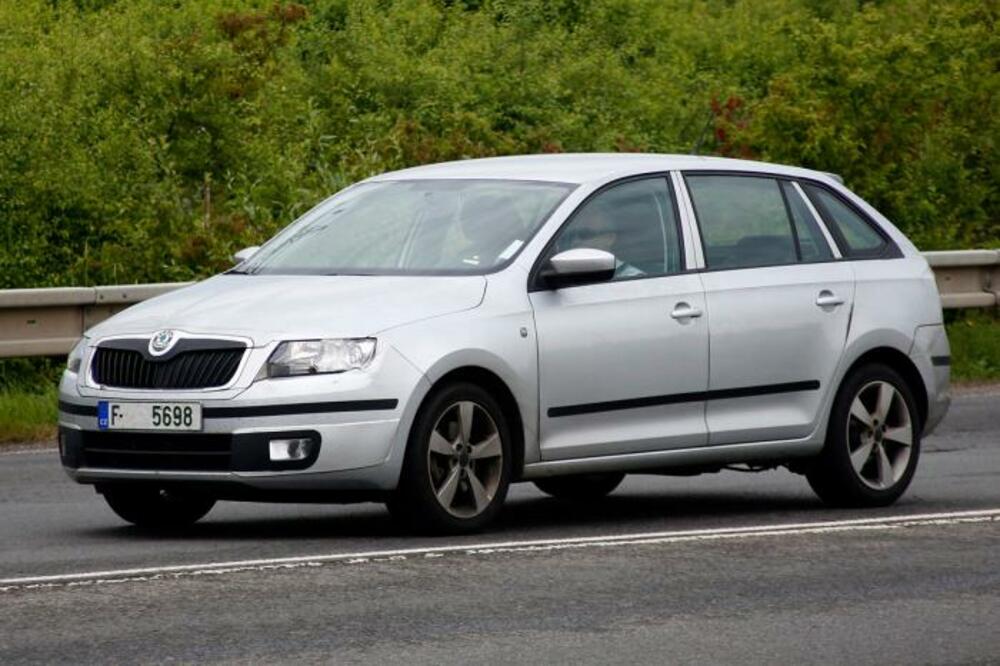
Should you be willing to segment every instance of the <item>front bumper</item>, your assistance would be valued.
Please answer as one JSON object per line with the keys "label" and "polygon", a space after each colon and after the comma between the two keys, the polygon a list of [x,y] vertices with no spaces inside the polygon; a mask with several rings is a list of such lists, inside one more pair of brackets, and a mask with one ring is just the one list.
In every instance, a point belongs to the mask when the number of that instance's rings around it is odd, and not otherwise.
{"label": "front bumper", "polygon": [[[97,484],[120,482],[151,482],[161,484],[190,484],[230,488],[222,495],[239,496],[231,490],[236,487],[247,489],[314,492],[351,490],[366,491],[390,490],[395,488],[398,471],[389,457],[370,466],[334,471],[318,463],[323,450],[322,436],[315,430],[281,430],[231,434],[160,434],[89,431],[60,427],[59,446],[61,460],[67,474],[78,483]],[[280,437],[308,437],[317,443],[314,454],[301,461],[279,462],[269,460],[269,440]]]}
{"label": "front bumper", "polygon": [[[376,371],[275,379],[255,382],[234,396],[208,392],[195,397],[192,393],[107,391],[78,390],[76,375],[65,374],[60,389],[59,418],[62,463],[69,476],[79,482],[97,484],[122,481],[193,482],[277,490],[391,490],[396,484],[411,417],[428,386],[427,379],[402,357],[389,348]],[[203,430],[197,433],[179,433],[99,430],[97,420],[98,400],[190,401],[194,397],[202,404]],[[315,439],[316,454],[295,464],[274,464],[267,453],[270,439],[302,436]]]}

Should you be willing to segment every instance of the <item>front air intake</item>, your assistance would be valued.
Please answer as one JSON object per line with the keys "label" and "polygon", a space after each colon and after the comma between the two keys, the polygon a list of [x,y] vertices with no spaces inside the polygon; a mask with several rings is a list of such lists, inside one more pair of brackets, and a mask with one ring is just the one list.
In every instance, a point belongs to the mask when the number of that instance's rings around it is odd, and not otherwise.
{"label": "front air intake", "polygon": [[231,467],[232,436],[225,434],[188,433],[181,434],[167,433],[89,432],[80,432],[79,465],[86,467],[113,469],[161,470],[174,471],[229,471]]}

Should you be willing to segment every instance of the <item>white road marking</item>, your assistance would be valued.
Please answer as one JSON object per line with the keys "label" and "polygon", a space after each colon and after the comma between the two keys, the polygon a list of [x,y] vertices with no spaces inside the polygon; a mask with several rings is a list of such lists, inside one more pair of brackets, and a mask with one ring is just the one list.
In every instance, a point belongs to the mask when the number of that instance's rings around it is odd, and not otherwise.
{"label": "white road marking", "polygon": [[0,456],[9,456],[48,453],[58,453],[58,447],[47,446],[23,448],[15,448],[11,450],[0,450]]}
{"label": "white road marking", "polygon": [[439,558],[451,553],[479,556],[500,553],[514,553],[704,541],[872,530],[885,530],[928,525],[948,525],[968,523],[1000,522],[1000,509],[980,510],[831,521],[692,530],[651,532],[628,534],[447,545],[290,557],[125,569],[0,579],[0,592],[51,587],[71,587],[243,572],[316,567],[331,563],[366,564],[406,560],[410,558]]}

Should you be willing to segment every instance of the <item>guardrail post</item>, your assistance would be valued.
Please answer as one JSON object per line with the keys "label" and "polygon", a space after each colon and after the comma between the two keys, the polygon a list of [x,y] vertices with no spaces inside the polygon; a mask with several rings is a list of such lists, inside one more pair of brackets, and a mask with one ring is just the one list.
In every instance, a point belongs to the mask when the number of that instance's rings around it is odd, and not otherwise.
{"label": "guardrail post", "polygon": [[[996,302],[995,305],[1000,313],[1000,262],[997,263],[987,275],[987,287],[993,294]],[[998,255],[1000,255],[1000,251],[998,251]]]}

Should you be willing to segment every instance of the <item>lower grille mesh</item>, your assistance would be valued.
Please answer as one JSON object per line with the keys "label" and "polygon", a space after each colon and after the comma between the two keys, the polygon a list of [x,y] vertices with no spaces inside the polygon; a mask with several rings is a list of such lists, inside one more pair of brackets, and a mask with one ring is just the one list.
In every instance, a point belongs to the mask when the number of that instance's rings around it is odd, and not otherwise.
{"label": "lower grille mesh", "polygon": [[96,468],[117,469],[188,471],[225,471],[231,469],[232,442],[231,436],[224,434],[207,434],[203,433],[179,435],[170,433],[84,432],[81,452],[83,466]]}

